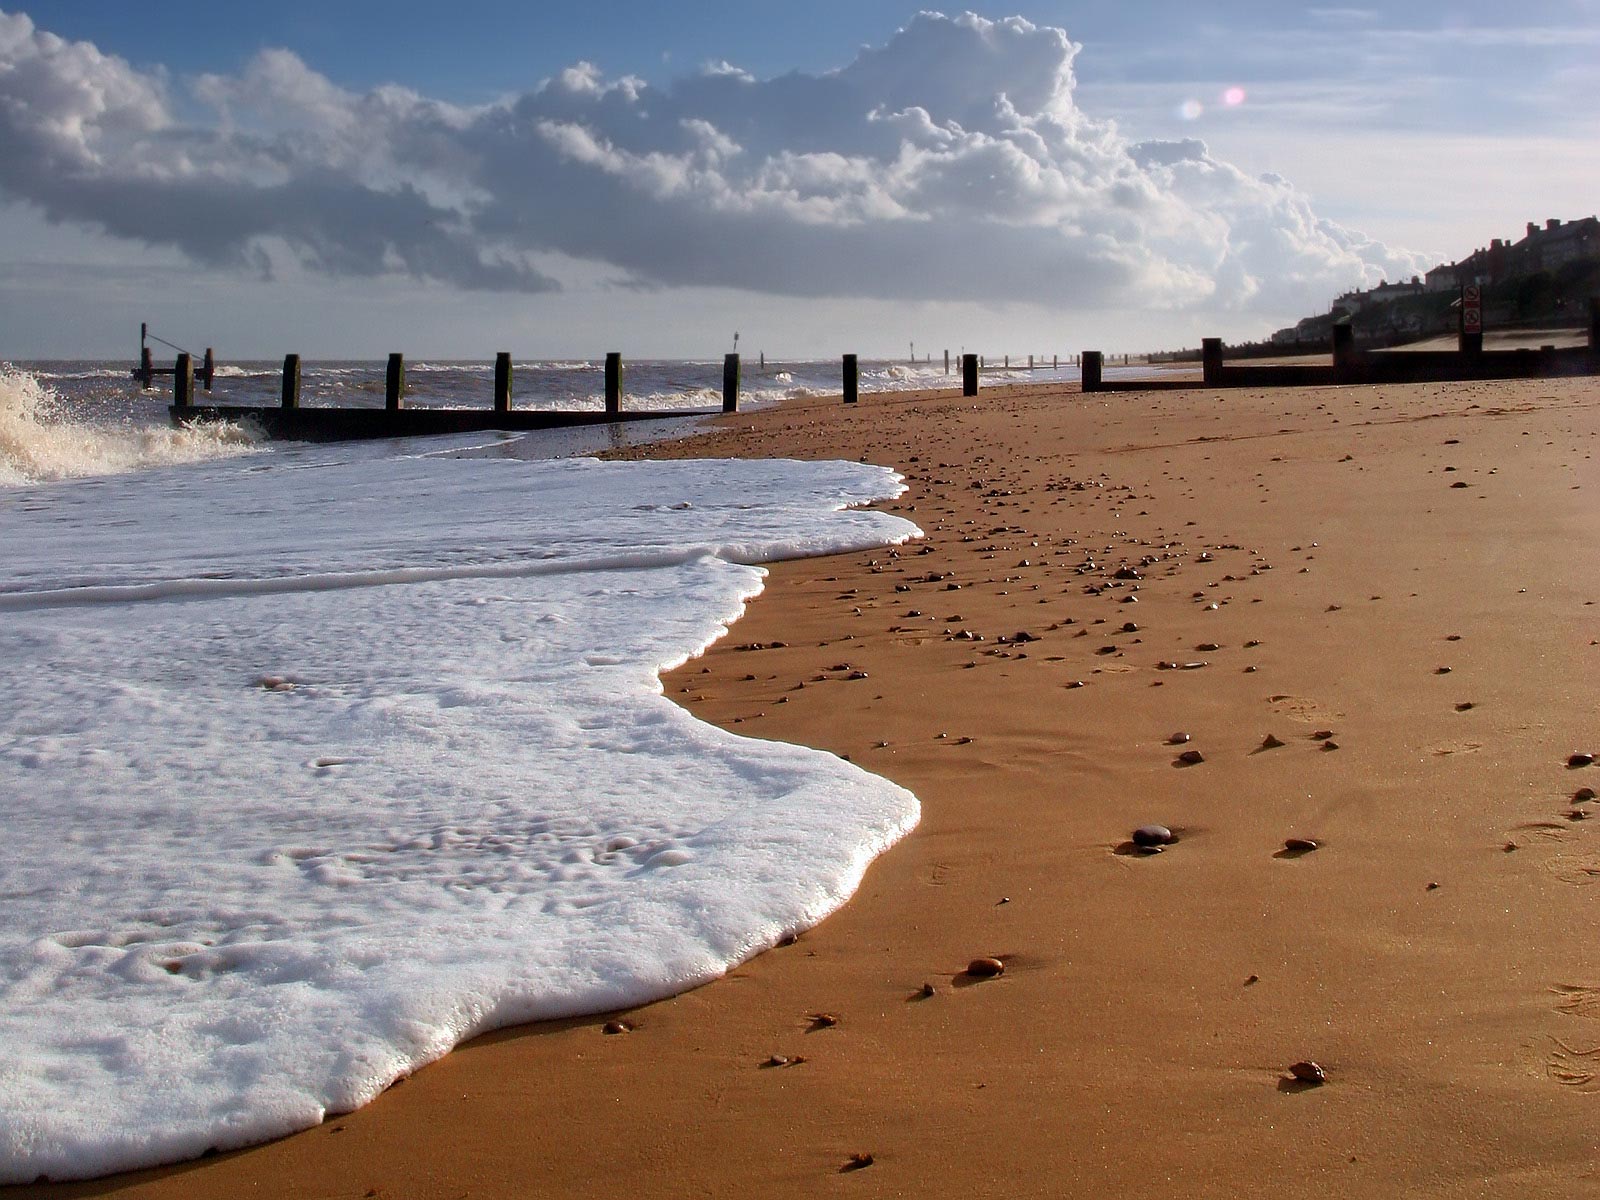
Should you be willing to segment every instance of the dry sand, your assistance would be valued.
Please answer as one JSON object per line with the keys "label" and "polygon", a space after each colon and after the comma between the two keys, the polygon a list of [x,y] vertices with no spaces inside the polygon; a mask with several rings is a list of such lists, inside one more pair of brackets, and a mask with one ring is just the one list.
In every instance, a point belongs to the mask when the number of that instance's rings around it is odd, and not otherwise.
{"label": "dry sand", "polygon": [[[667,692],[704,718],[745,733],[824,746],[914,789],[926,810],[919,830],[874,866],[855,900],[817,929],[701,990],[628,1014],[635,1031],[607,1037],[602,1018],[506,1031],[464,1047],[360,1111],[279,1143],[178,1168],[39,1193],[156,1197],[891,1196],[1596,1196],[1600,1095],[1600,802],[1573,802],[1600,768],[1568,768],[1570,753],[1600,749],[1600,478],[1593,463],[1600,384],[1587,380],[1090,396],[1033,385],[981,396],[870,396],[854,409],[819,400],[723,420],[721,432],[649,454],[840,456],[896,465],[912,486],[898,504],[928,535],[906,549],[784,564],[726,642],[667,678]],[[1170,824],[1182,839],[1155,857],[1117,852],[1144,822]],[[1004,976],[976,982],[960,974],[974,956],[999,956]],[[1322,1087],[1294,1083],[1287,1068],[1306,1059],[1326,1070]],[[1280,853],[1286,837],[1316,838],[1321,848],[1297,858]]]}

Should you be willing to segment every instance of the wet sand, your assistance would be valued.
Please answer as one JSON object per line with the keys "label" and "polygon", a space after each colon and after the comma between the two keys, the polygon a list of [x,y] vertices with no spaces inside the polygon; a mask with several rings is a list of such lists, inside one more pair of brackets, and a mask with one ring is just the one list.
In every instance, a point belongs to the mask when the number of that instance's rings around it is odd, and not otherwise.
{"label": "wet sand", "polygon": [[[862,458],[899,467],[911,490],[895,504],[928,534],[905,549],[782,564],[728,639],[663,681],[672,698],[728,729],[830,749],[912,788],[925,805],[921,827],[871,868],[857,898],[818,928],[698,991],[626,1014],[632,1032],[606,1035],[607,1016],[502,1032],[467,1045],[358,1112],[271,1145],[163,1171],[7,1195],[358,1197],[967,1195],[1076,1196],[1590,1196],[1600,1191],[1594,1129],[1600,1110],[1600,802],[1574,798],[1600,783],[1600,766],[1569,766],[1574,752],[1600,752],[1600,477],[1592,457],[1600,424],[1600,382],[1581,380],[1094,396],[1038,385],[960,396],[867,396],[854,410],[824,399],[723,419],[717,433],[639,453]],[[1133,829],[1168,825],[1179,839],[1154,856],[1128,852]],[[977,980],[963,968],[991,955],[1005,973]],[[1322,1085],[1296,1081],[1291,1065],[1320,1065]],[[1287,838],[1314,839],[1315,851],[1286,853]]]}

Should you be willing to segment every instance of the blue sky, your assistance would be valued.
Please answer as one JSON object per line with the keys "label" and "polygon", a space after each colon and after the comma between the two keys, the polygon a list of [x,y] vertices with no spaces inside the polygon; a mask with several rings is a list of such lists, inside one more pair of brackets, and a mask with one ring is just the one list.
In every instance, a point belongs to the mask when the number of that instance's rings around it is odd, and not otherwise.
{"label": "blue sky", "polygon": [[1321,307],[1339,290],[1458,256],[1531,220],[1588,215],[1600,207],[1600,4],[1595,0],[1496,4],[1018,3],[918,17],[917,6],[872,0],[678,6],[613,0],[558,7],[462,0],[443,7],[360,1],[233,6],[168,0],[152,11],[114,0],[66,0],[6,8],[0,19],[0,355],[117,354],[140,318],[244,354],[367,354],[404,346],[427,354],[562,353],[703,354],[736,325],[778,354],[966,344],[996,353],[1191,345],[1204,333],[1254,337]]}

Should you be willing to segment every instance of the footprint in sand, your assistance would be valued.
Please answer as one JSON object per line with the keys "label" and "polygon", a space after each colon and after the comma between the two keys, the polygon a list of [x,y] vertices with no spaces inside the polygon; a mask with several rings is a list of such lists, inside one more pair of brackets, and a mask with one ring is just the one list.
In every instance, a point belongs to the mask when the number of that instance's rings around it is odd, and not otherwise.
{"label": "footprint in sand", "polygon": [[1577,1049],[1556,1038],[1552,1038],[1555,1047],[1546,1060],[1548,1076],[1558,1083],[1585,1092],[1600,1091],[1600,1047],[1584,1050]]}
{"label": "footprint in sand", "polygon": [[1556,1009],[1563,1014],[1592,1019],[1600,1019],[1600,987],[1577,985],[1559,984],[1552,987],[1551,991],[1557,998]]}
{"label": "footprint in sand", "polygon": [[1544,864],[1545,868],[1559,880],[1577,886],[1585,886],[1600,882],[1600,858],[1567,854],[1555,856]]}
{"label": "footprint in sand", "polygon": [[1313,700],[1307,698],[1281,694],[1268,697],[1268,702],[1275,713],[1308,723],[1325,723],[1331,717],[1342,716],[1342,714],[1331,714],[1324,706]]}

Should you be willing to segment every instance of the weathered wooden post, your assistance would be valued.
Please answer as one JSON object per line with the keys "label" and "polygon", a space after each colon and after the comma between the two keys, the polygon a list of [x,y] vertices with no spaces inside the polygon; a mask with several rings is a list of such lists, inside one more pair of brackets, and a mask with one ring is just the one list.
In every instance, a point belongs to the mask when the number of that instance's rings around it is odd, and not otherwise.
{"label": "weathered wooden post", "polygon": [[1035,364],[1035,358],[1033,354],[1028,355],[1028,368],[1030,371],[1034,370]]}
{"label": "weathered wooden post", "polygon": [[512,367],[510,352],[497,352],[495,361],[494,376],[493,407],[496,412],[510,412],[512,405]]}
{"label": "weathered wooden post", "polygon": [[181,408],[192,407],[194,392],[194,373],[191,355],[185,351],[177,355],[174,372],[174,405]]}
{"label": "weathered wooden post", "polygon": [[621,412],[622,375],[621,352],[606,352],[604,373],[605,385],[605,411],[609,414],[616,414]]}
{"label": "weathered wooden post", "polygon": [[213,351],[212,347],[207,347],[204,353],[201,379],[204,388],[207,392],[211,392],[215,369],[215,364]]}
{"label": "weathered wooden post", "polygon": [[1590,297],[1589,310],[1588,355],[1590,372],[1600,373],[1600,296]]}
{"label": "weathered wooden post", "polygon": [[1100,390],[1102,383],[1102,353],[1098,351],[1085,351],[1080,354],[1081,372],[1081,391],[1088,392]]}
{"label": "weathered wooden post", "polygon": [[843,355],[843,403],[852,404],[858,402],[859,384],[859,375],[858,354],[851,353]]}
{"label": "weathered wooden post", "polygon": [[1203,382],[1208,386],[1221,386],[1223,363],[1223,343],[1221,338],[1208,337],[1202,339],[1202,358]]}
{"label": "weathered wooden post", "polygon": [[1052,354],[1052,371],[1057,371],[1059,368],[1058,355]]}
{"label": "weathered wooden post", "polygon": [[403,354],[396,352],[388,355],[386,375],[386,409],[393,411],[402,409],[405,389],[405,371]]}
{"label": "weathered wooden post", "polygon": [[142,388],[149,389],[153,385],[154,372],[152,350],[147,346],[142,346],[141,351],[141,356],[139,377]]}
{"label": "weathered wooden post", "polygon": [[759,355],[759,370],[764,373],[765,369],[765,360],[764,351],[761,351]]}
{"label": "weathered wooden post", "polygon": [[1354,327],[1348,322],[1337,322],[1332,327],[1332,353],[1335,378],[1342,381],[1354,373],[1355,366]]}
{"label": "weathered wooden post", "polygon": [[1003,363],[1004,369],[1009,370],[1009,356],[1008,354],[1003,357]]}
{"label": "weathered wooden post", "polygon": [[976,354],[968,353],[962,356],[963,397],[974,397],[978,395],[979,385],[979,358]]}
{"label": "weathered wooden post", "polygon": [[723,377],[723,413],[732,413],[737,411],[740,386],[740,356],[736,353],[725,354]]}
{"label": "weathered wooden post", "polygon": [[947,348],[944,351],[944,375],[950,375],[950,353]]}
{"label": "weathered wooden post", "polygon": [[286,409],[297,409],[300,405],[301,377],[301,360],[298,354],[290,353],[285,356],[282,369],[281,398],[281,406]]}

